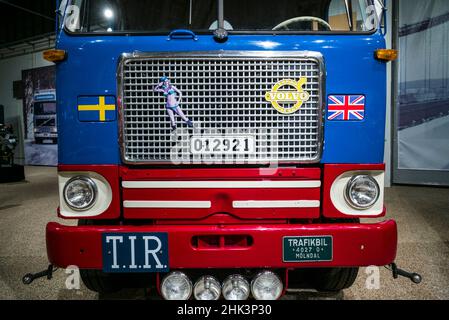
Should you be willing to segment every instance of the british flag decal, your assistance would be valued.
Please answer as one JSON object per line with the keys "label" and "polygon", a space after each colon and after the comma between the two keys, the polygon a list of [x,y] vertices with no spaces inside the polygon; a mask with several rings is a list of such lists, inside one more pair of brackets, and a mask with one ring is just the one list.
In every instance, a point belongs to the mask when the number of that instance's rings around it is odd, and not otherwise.
{"label": "british flag decal", "polygon": [[330,121],[361,121],[365,119],[365,95],[328,95],[328,115],[327,119]]}

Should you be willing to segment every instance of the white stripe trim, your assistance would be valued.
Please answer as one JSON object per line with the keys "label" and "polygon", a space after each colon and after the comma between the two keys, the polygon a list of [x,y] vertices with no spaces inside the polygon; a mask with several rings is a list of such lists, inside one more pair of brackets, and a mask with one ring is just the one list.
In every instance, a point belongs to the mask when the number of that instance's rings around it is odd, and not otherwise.
{"label": "white stripe trim", "polygon": [[205,209],[209,209],[212,205],[210,201],[124,201],[123,204],[124,208],[182,208],[188,208]]}
{"label": "white stripe trim", "polygon": [[294,200],[290,201],[233,201],[233,208],[320,208],[320,201],[311,200]]}
{"label": "white stripe trim", "polygon": [[121,185],[125,188],[136,189],[235,189],[240,188],[251,189],[274,188],[278,189],[283,188],[317,188],[321,187],[321,181],[271,181],[263,180],[261,181],[123,181]]}

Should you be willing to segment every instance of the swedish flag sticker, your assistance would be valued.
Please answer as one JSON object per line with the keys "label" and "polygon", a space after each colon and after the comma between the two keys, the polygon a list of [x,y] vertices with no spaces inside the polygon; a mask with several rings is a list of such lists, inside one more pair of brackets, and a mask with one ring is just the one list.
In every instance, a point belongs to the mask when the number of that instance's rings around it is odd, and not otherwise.
{"label": "swedish flag sticker", "polygon": [[114,96],[82,96],[78,98],[78,114],[80,122],[110,122],[116,120],[116,102]]}

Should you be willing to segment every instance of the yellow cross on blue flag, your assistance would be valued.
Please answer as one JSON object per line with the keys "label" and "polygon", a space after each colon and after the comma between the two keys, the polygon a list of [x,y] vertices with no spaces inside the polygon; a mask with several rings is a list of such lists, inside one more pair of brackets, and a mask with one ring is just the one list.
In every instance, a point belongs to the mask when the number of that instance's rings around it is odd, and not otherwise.
{"label": "yellow cross on blue flag", "polygon": [[116,102],[114,96],[79,96],[78,99],[78,114],[80,122],[110,122],[116,120]]}

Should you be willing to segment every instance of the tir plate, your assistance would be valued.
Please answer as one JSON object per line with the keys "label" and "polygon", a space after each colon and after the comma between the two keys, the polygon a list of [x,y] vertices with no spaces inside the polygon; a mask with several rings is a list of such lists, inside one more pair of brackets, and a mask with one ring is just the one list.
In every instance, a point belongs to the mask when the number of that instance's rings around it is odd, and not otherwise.
{"label": "tir plate", "polygon": [[315,262],[328,262],[333,260],[333,240],[332,236],[307,236],[301,237],[283,237],[283,261],[292,263],[296,262],[300,263]]}
{"label": "tir plate", "polygon": [[103,233],[102,238],[103,264],[103,272],[110,273],[126,272],[130,273],[140,272],[144,273],[159,272],[169,272],[168,261],[168,233]]}

